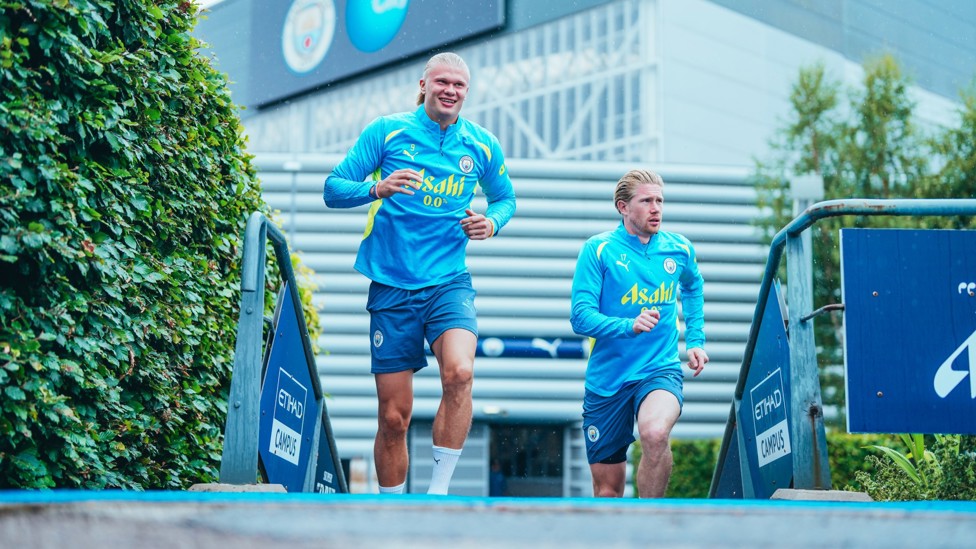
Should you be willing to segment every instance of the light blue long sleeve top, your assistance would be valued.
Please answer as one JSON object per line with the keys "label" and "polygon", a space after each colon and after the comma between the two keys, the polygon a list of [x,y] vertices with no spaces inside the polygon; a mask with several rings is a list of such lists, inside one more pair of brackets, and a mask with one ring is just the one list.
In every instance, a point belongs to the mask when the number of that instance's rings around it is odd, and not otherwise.
{"label": "light blue long sleeve top", "polygon": [[[638,380],[663,369],[681,369],[678,349],[679,333],[678,297],[680,293],[687,348],[704,348],[703,279],[699,271],[694,248],[688,239],[677,233],[658,231],[645,246],[636,236],[628,234],[622,222],[617,229],[596,235],[587,240],[579,254],[572,284],[571,324],[576,333],[591,338],[592,347],[585,374],[585,388],[602,396],[611,396],[626,382]],[[658,309],[661,319],[652,331],[637,334],[633,330],[634,319],[645,309]]]}
{"label": "light blue long sleeve top", "polygon": [[[372,202],[355,264],[356,269],[370,279],[387,285],[405,289],[416,289],[446,282],[467,270],[465,258],[468,239],[460,224],[479,187],[489,203],[485,215],[493,224],[496,236],[513,215],[516,207],[515,195],[498,139],[479,125],[461,117],[443,132],[437,123],[430,119],[421,104],[415,111],[379,117],[367,126],[347,155],[325,180],[323,195],[326,206],[333,208],[349,208]],[[373,200],[368,194],[372,185],[397,170],[411,167],[422,175],[423,183],[414,195],[396,194],[384,199]]]}

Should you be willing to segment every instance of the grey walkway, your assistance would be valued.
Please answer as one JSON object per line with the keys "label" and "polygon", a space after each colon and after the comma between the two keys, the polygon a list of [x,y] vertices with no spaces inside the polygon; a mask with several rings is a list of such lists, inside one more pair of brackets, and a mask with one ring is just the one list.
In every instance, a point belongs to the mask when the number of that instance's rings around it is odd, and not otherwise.
{"label": "grey walkway", "polygon": [[291,549],[344,547],[393,549],[400,548],[600,548],[637,547],[714,548],[818,547],[953,548],[976,547],[976,502],[853,503],[796,501],[535,499],[404,496],[165,492],[9,492],[0,492],[0,548],[182,548]]}

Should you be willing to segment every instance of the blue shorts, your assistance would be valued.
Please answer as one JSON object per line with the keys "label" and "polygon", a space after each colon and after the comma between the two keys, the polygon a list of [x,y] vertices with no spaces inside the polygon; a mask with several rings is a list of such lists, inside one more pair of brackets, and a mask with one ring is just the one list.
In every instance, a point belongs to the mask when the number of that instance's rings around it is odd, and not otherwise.
{"label": "blue shorts", "polygon": [[408,370],[416,371],[427,366],[427,359],[424,340],[431,344],[447,330],[457,328],[465,329],[477,335],[477,322],[474,301],[476,293],[473,288],[470,273],[463,273],[452,280],[439,285],[413,290],[400,289],[372,281],[369,290],[367,308],[370,314],[371,370],[373,374],[398,372]]}
{"label": "blue shorts", "polygon": [[628,448],[635,441],[634,430],[638,411],[643,401],[650,392],[661,389],[668,391],[678,399],[679,407],[683,405],[683,376],[680,369],[668,369],[651,375],[644,379],[627,383],[612,396],[604,397],[589,390],[585,391],[583,411],[583,428],[588,462],[592,464],[597,463],[620,463],[625,461]]}

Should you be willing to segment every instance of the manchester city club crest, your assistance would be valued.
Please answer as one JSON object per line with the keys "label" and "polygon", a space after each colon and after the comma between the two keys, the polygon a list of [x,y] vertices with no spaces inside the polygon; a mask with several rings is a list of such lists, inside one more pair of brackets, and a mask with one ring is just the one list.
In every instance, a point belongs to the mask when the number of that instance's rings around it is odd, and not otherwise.
{"label": "manchester city club crest", "polygon": [[594,425],[587,426],[587,437],[590,442],[595,442],[599,439],[600,435],[598,428]]}
{"label": "manchester city club crest", "polygon": [[459,167],[462,172],[466,174],[470,173],[474,167],[474,161],[471,156],[465,155],[459,161]]}
{"label": "manchester city club crest", "polygon": [[380,330],[376,330],[373,335],[373,345],[378,348],[382,346],[384,339],[382,332]]}
{"label": "manchester city club crest", "polygon": [[287,14],[282,31],[282,50],[285,62],[290,69],[299,74],[310,72],[317,67],[324,58],[333,41],[336,22],[336,11],[333,0],[294,0]]}
{"label": "manchester city club crest", "polygon": [[664,260],[663,265],[664,270],[669,274],[674,274],[676,270],[677,266],[676,261],[672,258],[669,257]]}

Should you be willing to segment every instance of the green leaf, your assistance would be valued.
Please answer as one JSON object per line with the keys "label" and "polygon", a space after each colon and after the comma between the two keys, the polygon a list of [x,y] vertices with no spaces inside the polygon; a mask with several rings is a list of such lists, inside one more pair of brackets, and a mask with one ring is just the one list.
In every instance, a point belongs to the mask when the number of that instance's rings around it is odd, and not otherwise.
{"label": "green leaf", "polygon": [[915,467],[909,459],[905,455],[890,448],[885,447],[883,446],[873,445],[869,447],[880,451],[890,458],[895,464],[911,478],[911,480],[917,484],[921,484],[921,479]]}
{"label": "green leaf", "polygon": [[26,399],[26,395],[22,389],[16,386],[8,386],[4,388],[4,392],[8,398],[17,401],[21,401]]}

